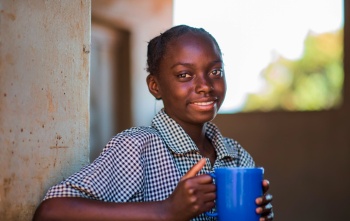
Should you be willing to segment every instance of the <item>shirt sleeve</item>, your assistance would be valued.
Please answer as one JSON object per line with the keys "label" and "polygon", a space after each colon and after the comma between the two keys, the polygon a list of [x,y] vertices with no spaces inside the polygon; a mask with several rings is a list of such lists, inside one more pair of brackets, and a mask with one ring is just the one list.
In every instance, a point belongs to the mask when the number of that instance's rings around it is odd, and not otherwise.
{"label": "shirt sleeve", "polygon": [[141,159],[141,143],[126,133],[115,136],[108,144],[107,144],[102,153],[94,162],[84,167],[79,171],[57,185],[50,188],[47,193],[44,200],[55,197],[81,197],[110,202],[142,201],[142,183],[143,181]]}

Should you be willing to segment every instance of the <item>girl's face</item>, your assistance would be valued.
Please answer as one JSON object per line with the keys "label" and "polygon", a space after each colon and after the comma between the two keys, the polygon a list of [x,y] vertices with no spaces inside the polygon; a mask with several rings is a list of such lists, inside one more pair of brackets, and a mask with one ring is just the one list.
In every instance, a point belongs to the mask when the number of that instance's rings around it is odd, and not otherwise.
{"label": "girl's face", "polygon": [[212,40],[207,36],[199,34],[188,33],[170,42],[167,46],[165,55],[160,64],[159,74],[156,78],[158,94],[163,101],[165,112],[177,122],[181,125],[188,124],[202,124],[213,119],[216,115],[224,99],[226,90],[226,86],[223,63],[221,55],[218,49]]}

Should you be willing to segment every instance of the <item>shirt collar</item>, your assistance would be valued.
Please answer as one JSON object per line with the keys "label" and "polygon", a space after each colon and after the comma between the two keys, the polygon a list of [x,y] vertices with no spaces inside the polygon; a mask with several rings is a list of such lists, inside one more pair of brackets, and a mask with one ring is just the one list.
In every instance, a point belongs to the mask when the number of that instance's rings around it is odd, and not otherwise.
{"label": "shirt collar", "polygon": [[[152,123],[152,127],[158,130],[165,143],[166,143],[170,150],[178,154],[184,154],[188,152],[194,151],[198,151],[197,147],[193,141],[180,125],[178,124],[170,117],[165,113],[164,108],[158,112],[158,113],[153,119]],[[234,158],[236,154],[232,150],[232,148],[228,148],[226,147],[224,138],[219,131],[215,124],[211,122],[207,122],[205,126],[206,128],[206,136],[210,139],[216,150],[218,159],[221,159],[225,157],[232,157]]]}

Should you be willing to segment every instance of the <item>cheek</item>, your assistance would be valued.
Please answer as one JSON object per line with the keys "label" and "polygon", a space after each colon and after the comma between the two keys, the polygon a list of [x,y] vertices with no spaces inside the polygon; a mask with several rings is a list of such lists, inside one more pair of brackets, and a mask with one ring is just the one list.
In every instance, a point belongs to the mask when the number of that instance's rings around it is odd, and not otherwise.
{"label": "cheek", "polygon": [[219,83],[218,81],[218,83],[215,88],[216,88],[216,94],[219,98],[220,99],[219,106],[220,108],[221,106],[221,105],[223,102],[225,98],[226,92],[226,85],[225,81],[223,81]]}
{"label": "cheek", "polygon": [[220,95],[222,97],[224,97],[226,93],[226,84],[224,80],[216,82],[215,88],[219,96]]}
{"label": "cheek", "polygon": [[188,85],[184,84],[175,84],[177,83],[169,84],[165,83],[164,85],[163,83],[160,89],[161,89],[162,97],[163,101],[167,101],[166,100],[171,101],[176,105],[175,101],[176,102],[178,102],[184,100],[187,95],[188,97]]}
{"label": "cheek", "polygon": [[174,85],[170,86],[167,88],[166,89],[170,99],[177,103],[174,104],[176,105],[178,103],[185,102],[190,96],[191,98],[191,86],[186,84],[177,84],[179,85]]}

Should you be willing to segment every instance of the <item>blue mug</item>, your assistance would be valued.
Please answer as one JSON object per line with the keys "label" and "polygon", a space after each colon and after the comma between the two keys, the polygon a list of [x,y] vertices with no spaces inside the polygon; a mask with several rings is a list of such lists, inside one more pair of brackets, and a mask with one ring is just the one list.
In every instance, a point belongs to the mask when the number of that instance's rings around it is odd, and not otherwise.
{"label": "blue mug", "polygon": [[259,221],[260,215],[256,213],[257,204],[255,203],[255,199],[263,195],[262,183],[263,179],[264,169],[260,167],[251,168],[241,167],[221,167],[219,168],[215,168],[214,173],[210,174],[214,179],[216,187],[216,213],[207,212],[205,215],[217,217],[219,221]]}

